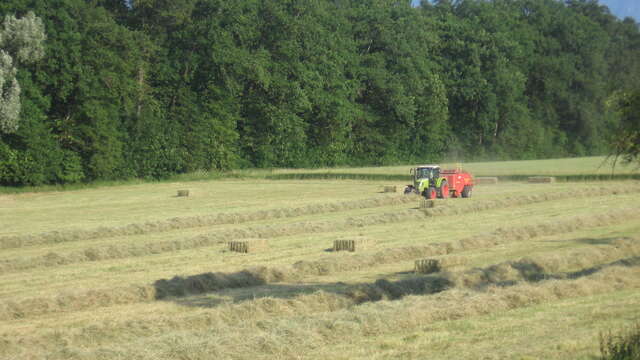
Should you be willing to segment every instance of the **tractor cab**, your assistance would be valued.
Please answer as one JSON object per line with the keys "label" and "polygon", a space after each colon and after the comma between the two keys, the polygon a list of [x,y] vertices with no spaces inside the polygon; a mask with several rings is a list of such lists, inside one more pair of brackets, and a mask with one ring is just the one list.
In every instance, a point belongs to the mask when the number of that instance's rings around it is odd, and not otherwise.
{"label": "tractor cab", "polygon": [[440,167],[436,165],[429,165],[425,166],[421,166],[411,170],[414,177],[414,186],[418,181],[427,179],[431,180],[436,179],[440,177]]}
{"label": "tractor cab", "polygon": [[412,193],[422,194],[424,190],[430,187],[437,186],[435,185],[440,176],[440,166],[436,165],[425,165],[410,169],[410,173],[413,178],[413,184],[406,186],[405,193]]}

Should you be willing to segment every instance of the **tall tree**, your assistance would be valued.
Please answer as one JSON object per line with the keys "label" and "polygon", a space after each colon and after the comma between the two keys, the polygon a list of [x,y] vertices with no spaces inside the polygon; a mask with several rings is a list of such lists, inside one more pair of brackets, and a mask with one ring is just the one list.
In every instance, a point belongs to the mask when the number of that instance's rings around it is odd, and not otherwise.
{"label": "tall tree", "polygon": [[20,19],[12,15],[5,15],[3,27],[0,31],[0,132],[9,133],[15,132],[19,128],[20,105],[20,97],[21,89],[16,77],[18,65],[30,63],[40,60],[44,54],[43,43],[46,37],[41,19],[37,18],[32,11]]}

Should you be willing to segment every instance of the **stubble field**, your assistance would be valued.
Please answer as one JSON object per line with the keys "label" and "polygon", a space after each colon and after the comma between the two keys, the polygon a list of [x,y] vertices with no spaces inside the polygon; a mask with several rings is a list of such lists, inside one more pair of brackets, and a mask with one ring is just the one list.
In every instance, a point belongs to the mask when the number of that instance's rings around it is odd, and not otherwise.
{"label": "stubble field", "polygon": [[[433,208],[422,209],[420,197],[382,192],[384,185],[404,185],[405,181],[345,180],[275,180],[251,178],[240,179],[128,185],[69,191],[0,195],[0,359],[356,359],[360,358],[449,359],[594,359],[599,357],[599,335],[640,321],[640,187],[638,180],[561,182],[550,184],[529,184],[523,180],[476,186],[472,198],[437,200]],[[439,260],[441,270],[430,274],[414,273],[415,261],[423,259]],[[335,240],[354,240],[356,252],[331,250]],[[246,242],[252,251],[245,253],[230,251],[229,242]],[[570,161],[556,167],[574,175],[583,170]],[[528,169],[545,176],[546,162]],[[379,168],[376,173],[396,174],[400,168]],[[175,197],[177,189],[190,189],[190,197]],[[348,169],[368,173],[373,169]]]}

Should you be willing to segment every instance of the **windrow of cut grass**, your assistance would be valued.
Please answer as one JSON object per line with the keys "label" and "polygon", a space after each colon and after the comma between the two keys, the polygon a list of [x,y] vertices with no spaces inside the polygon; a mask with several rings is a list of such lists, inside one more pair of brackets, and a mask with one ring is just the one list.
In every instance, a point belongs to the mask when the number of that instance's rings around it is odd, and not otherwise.
{"label": "windrow of cut grass", "polygon": [[490,200],[463,202],[452,200],[431,208],[424,208],[420,210],[429,216],[444,215],[451,215],[516,206],[573,198],[597,197],[601,196],[631,194],[640,192],[640,186],[635,183],[630,183],[625,187],[612,187],[602,186],[560,191],[558,192],[541,192],[529,195],[505,196]]}
{"label": "windrow of cut grass", "polygon": [[278,269],[259,266],[232,273],[207,273],[184,277],[178,276],[171,279],[160,279],[153,284],[143,285],[133,285],[101,290],[75,291],[66,292],[53,297],[36,297],[17,301],[0,301],[0,321],[20,319],[52,313],[83,311],[108,306],[137,303],[163,299],[172,296],[182,296],[227,289],[258,286],[287,280],[289,281],[299,279],[296,274]]}
{"label": "windrow of cut grass", "polygon": [[[39,334],[20,337],[20,347],[8,334],[3,334],[5,354],[25,346],[35,351],[49,352],[50,358],[55,359],[74,353],[78,359],[93,358],[108,345],[124,357],[143,358],[171,358],[176,356],[177,344],[173,336],[187,336],[197,344],[186,357],[193,359],[224,358],[244,358],[259,351],[265,356],[284,357],[327,346],[348,338],[360,338],[422,329],[425,324],[505,311],[564,299],[588,296],[628,289],[640,289],[640,267],[613,264],[595,272],[587,273],[580,277],[539,281],[533,283],[521,282],[508,286],[487,284],[479,291],[463,288],[446,289],[448,285],[438,288],[432,282],[428,286],[418,283],[389,284],[382,281],[375,285],[383,294],[378,296],[368,296],[369,300],[400,299],[396,301],[361,301],[356,292],[345,294],[320,292],[289,298],[263,298],[236,304],[227,304],[180,314],[176,316],[171,315],[104,321],[69,330],[63,334],[55,330],[42,330]],[[428,296],[405,296],[412,293],[398,288],[403,286],[423,287],[424,293],[437,292]],[[144,352],[151,348],[155,351]]]}
{"label": "windrow of cut grass", "polygon": [[112,245],[104,247],[91,247],[62,254],[51,252],[45,255],[32,257],[6,259],[0,262],[0,274],[43,267],[51,267],[83,262],[130,258],[213,246],[220,245],[232,240],[253,239],[264,239],[295,235],[335,231],[381,224],[387,224],[419,219],[427,219],[426,215],[414,210],[408,209],[398,212],[357,216],[331,221],[307,221],[270,225],[256,225],[217,231],[185,239],[173,239],[142,243]]}
{"label": "windrow of cut grass", "polygon": [[[205,273],[188,276],[177,276],[171,279],[161,279],[150,285],[135,285],[103,290],[92,290],[84,292],[71,292],[52,297],[31,298],[17,302],[11,301],[0,302],[0,319],[13,319],[56,312],[85,310],[105,306],[142,302],[170,297],[191,295],[234,288],[250,287],[289,281],[299,281],[306,276],[317,275],[321,276],[373,267],[383,264],[429,256],[437,256],[470,250],[475,250],[520,241],[525,241],[541,236],[567,233],[581,229],[610,225],[640,217],[640,212],[632,209],[622,209],[608,214],[580,216],[560,221],[547,222],[520,227],[502,228],[495,231],[450,242],[386,249],[373,254],[357,254],[352,256],[311,261],[300,261],[290,266],[274,267],[257,266],[233,273]],[[636,214],[631,219],[629,214]]]}
{"label": "windrow of cut grass", "polygon": [[[443,216],[492,210],[512,206],[520,206],[548,201],[555,201],[563,199],[570,195],[574,197],[602,196],[640,192],[640,187],[629,187],[621,189],[602,187],[593,187],[572,193],[562,192],[523,196],[509,196],[502,199],[469,201],[460,201],[456,199],[444,201],[438,207],[427,209],[409,209],[393,212],[355,216],[329,221],[307,221],[268,225],[257,225],[221,230],[184,239],[171,239],[149,242],[90,247],[63,253],[52,251],[43,255],[5,259],[0,260],[0,274],[39,268],[86,262],[130,258],[219,245],[233,240],[252,239],[264,239],[303,234],[318,233],[411,221],[423,220],[433,216]],[[407,201],[402,196],[399,201]]]}
{"label": "windrow of cut grass", "polygon": [[165,220],[129,224],[124,226],[110,227],[99,227],[94,229],[54,231],[36,234],[30,234],[0,237],[0,249],[5,249],[56,243],[88,240],[111,237],[138,235],[209,226],[228,224],[238,224],[255,221],[299,217],[303,216],[379,207],[412,203],[416,201],[414,196],[390,195],[383,195],[367,199],[309,205],[298,207],[282,208],[250,212],[224,213],[209,215],[182,217],[177,217]]}
{"label": "windrow of cut grass", "polygon": [[383,279],[379,280],[372,284],[361,285],[355,290],[349,293],[350,297],[356,299],[358,303],[385,300],[393,300],[409,295],[422,295],[436,293],[452,287],[481,289],[490,286],[512,286],[520,282],[536,282],[552,279],[574,279],[590,275],[613,266],[640,267],[640,238],[622,238],[615,241],[610,245],[602,245],[528,257],[513,261],[508,261],[486,267],[462,271],[443,272],[425,276],[417,276],[393,282]]}
{"label": "windrow of cut grass", "polygon": [[[296,207],[237,213],[225,213],[210,215],[183,217],[112,227],[100,227],[92,229],[61,230],[35,234],[4,236],[0,237],[0,249],[9,249],[30,246],[97,239],[122,236],[138,235],[226,224],[239,224],[254,221],[300,217],[300,216],[339,212],[353,210],[415,203],[419,198],[414,196],[382,195],[374,198]],[[502,197],[492,200],[468,201],[461,202],[456,199],[438,202],[437,207],[423,210],[428,216],[441,215],[450,215],[464,212],[486,210],[509,206],[514,206],[568,198],[636,193],[640,192],[640,185],[628,181],[615,187],[601,186],[588,187],[567,191],[547,192],[525,196],[519,195],[514,195]]]}
{"label": "windrow of cut grass", "polygon": [[566,219],[522,226],[500,228],[488,233],[480,234],[449,242],[430,243],[426,245],[391,248],[380,251],[373,254],[357,254],[344,258],[330,258],[311,261],[300,261],[292,265],[293,271],[305,275],[326,275],[339,272],[358,270],[385,264],[425,257],[446,255],[465,251],[489,248],[510,243],[526,241],[541,236],[555,235],[572,232],[577,230],[611,225],[631,220],[640,219],[640,209],[622,209],[606,214],[579,216]]}

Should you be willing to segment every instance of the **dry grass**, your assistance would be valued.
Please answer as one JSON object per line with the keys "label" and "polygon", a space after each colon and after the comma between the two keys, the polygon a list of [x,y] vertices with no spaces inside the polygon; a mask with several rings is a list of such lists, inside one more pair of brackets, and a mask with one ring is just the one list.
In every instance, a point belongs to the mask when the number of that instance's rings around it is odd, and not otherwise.
{"label": "dry grass", "polygon": [[[160,222],[178,217],[180,221],[224,214],[238,219],[241,214],[282,209],[294,209],[338,203],[371,199],[380,190],[380,183],[363,181],[277,182],[251,179],[247,180],[201,181],[185,183],[155,183],[60,192],[30,193],[11,195],[0,195],[0,199],[6,198],[14,199],[0,206],[0,216],[3,220],[0,235],[4,237],[55,232],[123,228],[134,220],[137,225]],[[188,188],[197,195],[185,199],[175,197],[176,188]]]}
{"label": "dry grass", "polygon": [[[138,225],[171,223],[178,214],[182,225],[157,231],[151,228],[132,234],[85,236],[99,228],[84,222],[80,229],[48,227],[68,235],[78,231],[74,241],[28,235],[41,227],[15,226],[8,233],[25,239],[5,248],[0,264],[0,359],[74,359],[347,358],[479,358],[496,349],[496,358],[516,358],[524,352],[532,358],[552,358],[544,348],[511,342],[515,337],[500,337],[485,324],[493,318],[511,317],[524,321],[526,312],[542,319],[528,323],[530,333],[544,333],[546,344],[567,357],[578,342],[575,333],[547,326],[558,317],[550,308],[566,303],[563,314],[572,314],[580,307],[582,333],[596,336],[604,324],[622,325],[632,320],[640,289],[639,218],[640,183],[535,185],[504,183],[499,186],[477,187],[473,199],[438,200],[436,207],[421,209],[419,198],[379,194],[382,183],[364,182],[368,195],[357,182],[308,181],[301,184],[276,182],[271,193],[266,182],[256,184],[263,189],[236,202],[239,191],[214,197],[210,188],[196,183],[187,185],[198,195],[179,199],[171,211],[140,218]],[[352,240],[363,238],[372,240],[366,250],[333,252],[326,248],[336,239]],[[257,240],[269,242],[269,251],[229,252],[228,241],[250,243]],[[427,275],[413,274],[414,262],[422,257],[438,261],[442,271]],[[578,348],[585,356],[597,355],[597,346],[588,345],[593,338],[584,337]],[[220,205],[228,201],[228,209],[205,208],[181,212],[189,207],[198,207],[217,198]],[[11,206],[26,209],[29,197],[17,196]],[[128,226],[117,221],[104,223],[109,232]],[[79,202],[76,193],[68,193],[75,203],[91,207],[91,201]],[[164,195],[187,186],[172,184]],[[480,330],[495,337],[470,336]],[[449,331],[438,339],[436,329]],[[446,267],[455,258],[460,266]],[[33,205],[35,213],[49,211]],[[121,193],[113,188],[114,202]],[[625,308],[604,305],[625,303]],[[106,207],[105,216],[116,210]]]}
{"label": "dry grass", "polygon": [[595,248],[579,249],[510,261],[472,270],[444,272],[445,270],[466,264],[467,260],[461,257],[446,257],[435,259],[419,260],[416,264],[416,270],[424,274],[437,274],[429,276],[418,276],[394,282],[382,279],[372,284],[361,285],[348,294],[359,303],[370,301],[391,300],[400,298],[411,294],[433,294],[453,287],[483,289],[492,286],[512,286],[520,282],[538,282],[544,280],[575,279],[587,276],[615,266],[631,267],[640,266],[640,238],[630,238],[628,239],[619,239],[612,244]]}
{"label": "dry grass", "polygon": [[[427,256],[442,256],[437,259],[444,265],[444,271],[467,262],[466,257],[449,255],[457,252],[489,248],[515,242],[522,242],[541,236],[555,235],[592,227],[604,226],[639,218],[640,213],[624,209],[605,215],[576,217],[561,221],[548,222],[521,227],[498,229],[494,232],[462,239],[457,241],[399,248],[390,248],[370,254],[357,254],[346,257],[334,257],[313,261],[299,261],[290,266],[270,267],[262,266],[249,268],[232,273],[206,273],[158,280],[153,285],[135,285],[102,290],[92,290],[87,293],[79,292],[67,292],[51,297],[28,298],[19,302],[0,302],[0,319],[13,319],[63,311],[75,311],[119,304],[143,302],[151,299],[202,293],[231,288],[250,287],[274,283],[297,281],[309,275],[321,276],[371,268],[385,264]],[[571,260],[573,268],[586,267],[637,253],[640,246],[638,239],[620,239],[612,242],[612,247],[579,249],[567,256],[560,253],[542,255],[537,258],[508,262],[459,274],[439,280],[439,284],[460,283],[464,286],[476,286],[493,281],[537,280],[534,276],[544,277],[541,272],[529,274],[526,278],[516,269],[521,268],[542,269],[549,273],[573,269],[566,266]],[[623,216],[631,213],[639,214],[633,218]],[[508,278],[508,276],[522,276],[519,278]]]}
{"label": "dry grass", "polygon": [[554,177],[550,177],[536,176],[534,177],[528,177],[528,182],[531,183],[554,183],[556,182],[556,178]]}
{"label": "dry grass", "polygon": [[[136,320],[106,321],[57,336],[52,332],[34,336],[30,333],[20,342],[29,346],[31,354],[37,354],[40,347],[47,351],[47,345],[55,346],[49,358],[58,359],[69,353],[61,350],[73,351],[79,359],[96,358],[107,344],[111,350],[129,358],[170,358],[178,354],[193,359],[206,359],[213,357],[245,359],[251,357],[292,357],[299,354],[317,353],[319,358],[329,356],[332,346],[346,343],[357,344],[373,337],[391,336],[419,331],[427,325],[459,319],[471,319],[482,315],[502,313],[516,309],[582,297],[613,293],[625,289],[640,289],[640,269],[631,267],[614,266],[578,279],[554,280],[533,284],[518,284],[507,287],[488,287],[484,292],[474,292],[463,289],[454,289],[427,296],[409,296],[393,302],[382,301],[354,306],[355,299],[321,292],[289,299],[265,298],[239,304],[228,305],[179,315],[175,318],[153,317]],[[381,281],[376,285],[390,295],[401,293],[403,289]],[[18,348],[11,340],[7,340],[7,349]],[[198,347],[184,348],[195,341]],[[91,339],[103,339],[96,344]],[[136,339],[143,335],[143,343]],[[342,354],[348,357],[354,354]],[[427,293],[427,285],[423,285]]]}
{"label": "dry grass", "polygon": [[438,200],[432,199],[421,199],[420,204],[420,208],[423,209],[427,209],[432,208],[438,205],[439,204]]}
{"label": "dry grass", "polygon": [[475,184],[498,184],[498,177],[475,177],[474,180]]}
{"label": "dry grass", "polygon": [[[463,163],[463,168],[478,177],[488,177],[522,175],[557,176],[570,175],[588,175],[592,174],[607,175],[612,173],[611,162],[607,162],[605,157],[598,157],[569,158],[561,159],[527,160],[483,162]],[[283,173],[340,173],[383,174],[406,175],[409,168],[414,167],[419,164],[411,165],[379,167],[345,168],[298,169],[280,169],[273,172],[278,174]],[[618,164],[615,170],[616,174],[630,174],[638,172],[637,166],[631,165]],[[439,164],[443,168],[456,168],[457,162]]]}
{"label": "dry grass", "polygon": [[513,206],[518,206],[543,202],[573,198],[629,194],[640,192],[640,186],[634,183],[629,183],[629,185],[624,187],[612,186],[605,186],[577,189],[566,189],[561,192],[540,191],[537,187],[534,194],[524,196],[520,195],[516,196],[509,196],[497,197],[492,200],[485,200],[477,201],[470,199],[463,201],[456,201],[459,199],[449,199],[440,206],[432,209],[425,209],[421,210],[428,216],[447,215],[455,215],[464,213],[482,211]]}
{"label": "dry grass", "polygon": [[4,249],[65,242],[89,240],[103,238],[146,234],[225,224],[240,224],[255,221],[288,218],[338,212],[359,209],[363,209],[411,203],[416,201],[413,196],[385,196],[359,200],[309,205],[300,207],[285,208],[238,213],[226,213],[187,217],[177,217],[169,219],[142,223],[134,223],[117,227],[100,227],[93,229],[79,230],[53,231],[37,234],[30,234],[0,237],[0,247]]}
{"label": "dry grass", "polygon": [[235,241],[231,241],[227,244],[229,244],[229,250],[242,253],[249,253],[256,252],[265,251],[269,249],[268,242],[266,239],[248,239],[250,240]]}

